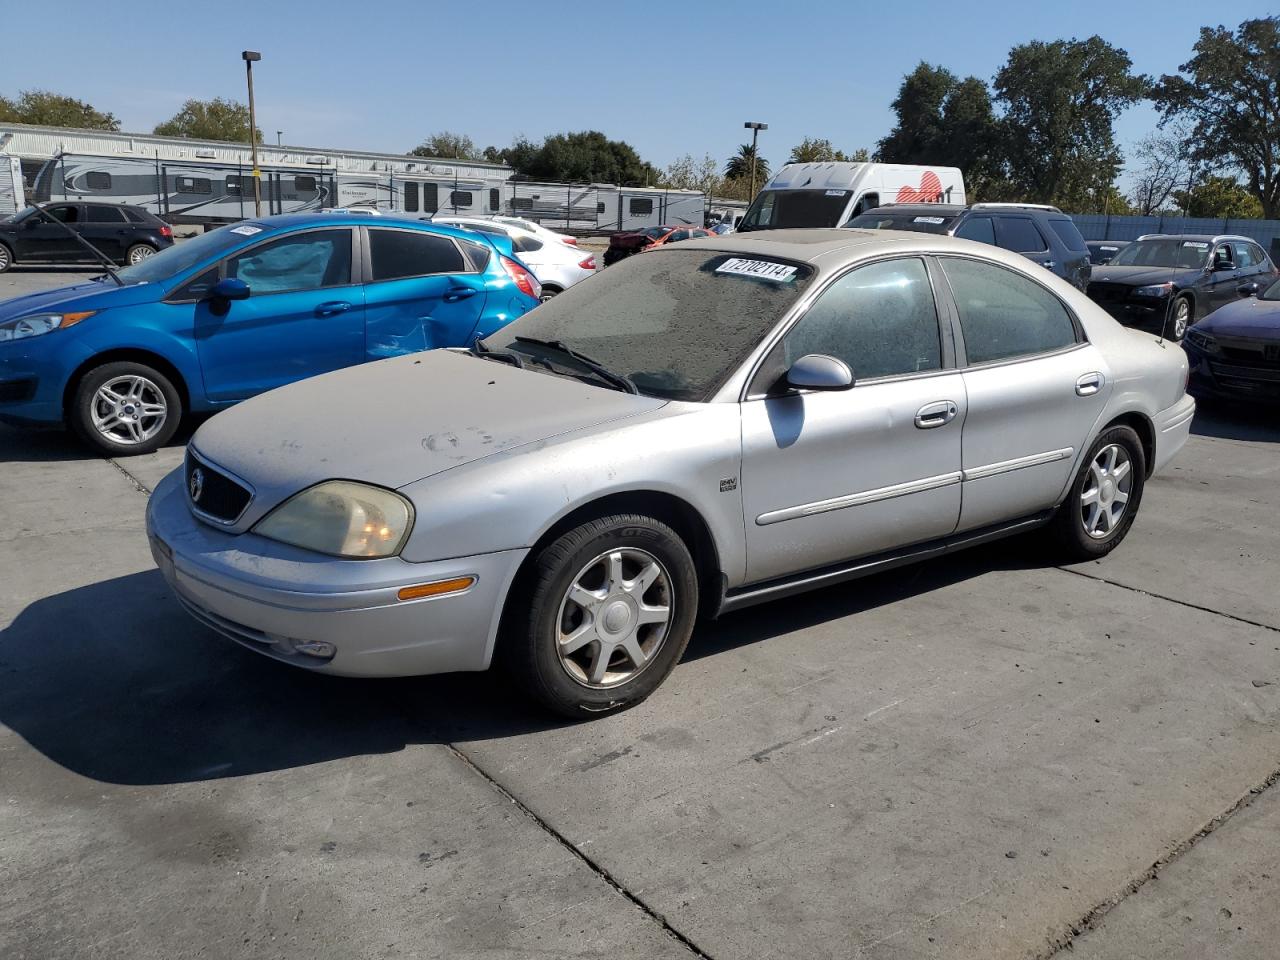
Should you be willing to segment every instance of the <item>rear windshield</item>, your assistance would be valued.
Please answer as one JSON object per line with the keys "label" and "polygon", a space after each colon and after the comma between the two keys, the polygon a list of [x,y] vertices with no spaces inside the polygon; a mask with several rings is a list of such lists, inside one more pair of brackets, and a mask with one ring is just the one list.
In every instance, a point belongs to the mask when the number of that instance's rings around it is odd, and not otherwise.
{"label": "rear windshield", "polygon": [[741,231],[764,229],[836,227],[841,223],[849,200],[849,190],[767,190],[760,193],[753,202],[739,225]]}
{"label": "rear windshield", "polygon": [[[560,366],[561,359],[537,346],[516,340],[517,336],[560,341],[616,372],[630,377],[643,395],[700,402],[710,396],[801,296],[814,275],[810,266],[763,256],[738,255],[675,247],[624,260],[587,282],[575,285],[484,340],[489,349],[507,350]],[[526,368],[549,374],[548,368],[528,361]]]}
{"label": "rear windshield", "polygon": [[1205,266],[1211,244],[1206,241],[1186,240],[1172,238],[1166,239],[1135,241],[1118,252],[1109,264],[1116,266],[1149,266],[1185,269],[1195,269]]}
{"label": "rear windshield", "polygon": [[880,212],[874,211],[862,214],[850,220],[843,226],[853,228],[891,230],[902,230],[935,234],[946,234],[957,218],[953,215],[944,216],[918,212]]}

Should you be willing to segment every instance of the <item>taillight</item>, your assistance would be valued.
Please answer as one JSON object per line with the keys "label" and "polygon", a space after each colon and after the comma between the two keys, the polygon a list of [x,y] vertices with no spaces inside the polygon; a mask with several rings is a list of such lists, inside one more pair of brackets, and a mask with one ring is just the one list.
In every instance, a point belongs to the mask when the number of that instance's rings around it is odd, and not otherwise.
{"label": "taillight", "polygon": [[522,292],[535,299],[541,298],[541,285],[532,274],[515,261],[503,256],[499,259],[504,270]]}
{"label": "taillight", "polygon": [[597,267],[594,255],[590,255],[578,263],[578,265],[581,269],[588,270],[595,270]]}
{"label": "taillight", "polygon": [[562,241],[567,244],[573,246],[577,246],[578,242],[577,238],[566,236],[562,237]]}
{"label": "taillight", "polygon": [[171,238],[173,234],[172,227],[166,224],[160,227],[159,230],[160,235],[167,238]]}

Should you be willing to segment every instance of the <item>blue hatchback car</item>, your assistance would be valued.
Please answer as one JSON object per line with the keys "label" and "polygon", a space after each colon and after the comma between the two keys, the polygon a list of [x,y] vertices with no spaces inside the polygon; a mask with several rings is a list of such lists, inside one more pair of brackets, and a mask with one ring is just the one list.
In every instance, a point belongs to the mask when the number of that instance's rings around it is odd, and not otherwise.
{"label": "blue hatchback car", "polygon": [[186,412],[213,411],[286,383],[366,361],[441,347],[466,347],[538,305],[539,283],[511,252],[508,239],[413,220],[307,213],[263,218],[211,231],[117,272],[122,285],[105,276],[80,284],[21,297],[0,304],[0,421],[26,425],[68,425],[101,451],[114,456],[149,452],[169,440]]}

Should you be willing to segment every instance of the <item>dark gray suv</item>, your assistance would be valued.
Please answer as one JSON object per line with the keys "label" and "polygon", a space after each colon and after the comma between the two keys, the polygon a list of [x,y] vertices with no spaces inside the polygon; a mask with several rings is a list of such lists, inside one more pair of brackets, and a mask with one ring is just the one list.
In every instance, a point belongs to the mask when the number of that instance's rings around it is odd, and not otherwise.
{"label": "dark gray suv", "polygon": [[1083,237],[1069,217],[1056,207],[1035,204],[981,203],[968,206],[927,203],[886,205],[865,211],[843,225],[850,228],[903,230],[950,235],[998,246],[1020,254],[1042,265],[1083,291],[1087,290],[1091,272],[1090,256]]}

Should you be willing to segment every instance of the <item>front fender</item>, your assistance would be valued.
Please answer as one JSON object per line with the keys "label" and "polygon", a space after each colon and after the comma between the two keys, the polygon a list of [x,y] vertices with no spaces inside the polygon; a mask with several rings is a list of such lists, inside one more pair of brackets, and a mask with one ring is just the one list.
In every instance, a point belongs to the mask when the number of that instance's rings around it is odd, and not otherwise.
{"label": "front fender", "polygon": [[135,351],[153,354],[167,362],[182,376],[192,411],[212,409],[205,397],[204,387],[197,348],[189,332],[182,333],[158,327],[139,320],[125,319],[86,330],[79,340],[77,350],[85,359],[115,351]]}

